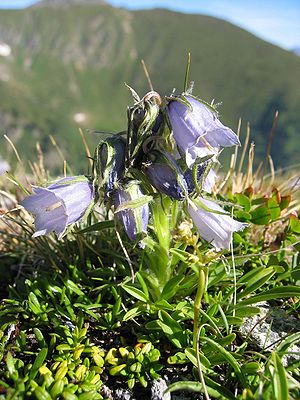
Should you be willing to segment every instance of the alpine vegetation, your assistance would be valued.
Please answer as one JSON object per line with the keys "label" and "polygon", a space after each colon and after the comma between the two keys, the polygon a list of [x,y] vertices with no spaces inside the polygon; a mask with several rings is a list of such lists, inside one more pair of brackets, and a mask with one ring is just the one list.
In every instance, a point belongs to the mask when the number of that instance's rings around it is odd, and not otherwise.
{"label": "alpine vegetation", "polygon": [[[60,240],[67,231],[66,228],[86,217],[97,203],[102,202],[113,212],[117,219],[122,222],[129,239],[140,241],[147,232],[151,204],[154,198],[165,195],[174,201],[180,202],[184,212],[191,217],[202,238],[209,242],[218,250],[229,249],[232,233],[244,229],[248,224],[237,222],[210,197],[216,177],[213,166],[218,163],[218,156],[221,148],[239,145],[239,139],[233,131],[220,122],[216,108],[189,93],[173,95],[163,100],[157,92],[151,90],[141,100],[133,90],[135,101],[134,105],[128,108],[128,128],[126,132],[113,135],[100,142],[95,151],[93,175],[85,177],[70,177],[59,180],[45,188],[33,188],[34,194],[25,199],[22,204],[27,210],[35,215],[36,232],[34,236],[46,235],[55,230]],[[210,196],[207,200],[203,196]]]}
{"label": "alpine vegetation", "polygon": [[[72,173],[69,163],[64,163],[64,176],[49,180],[49,174],[42,161],[42,151],[37,143],[38,161],[26,164],[17,156],[19,163],[14,175],[8,172],[9,164],[0,161],[0,348],[0,400],[21,399],[109,400],[122,398],[135,399],[174,399],[173,392],[184,391],[187,400],[299,399],[299,336],[300,277],[299,236],[300,232],[298,171],[286,171],[282,177],[274,172],[268,150],[271,174],[266,174],[267,164],[254,166],[254,149],[247,136],[240,157],[238,153],[240,124],[236,133],[221,123],[216,106],[200,99],[186,89],[188,67],[183,92],[165,97],[152,89],[142,97],[129,87],[134,100],[127,110],[127,128],[115,134],[101,133],[101,139],[92,153],[84,140],[87,157],[87,175]],[[219,154],[232,148],[230,168],[219,173]]]}

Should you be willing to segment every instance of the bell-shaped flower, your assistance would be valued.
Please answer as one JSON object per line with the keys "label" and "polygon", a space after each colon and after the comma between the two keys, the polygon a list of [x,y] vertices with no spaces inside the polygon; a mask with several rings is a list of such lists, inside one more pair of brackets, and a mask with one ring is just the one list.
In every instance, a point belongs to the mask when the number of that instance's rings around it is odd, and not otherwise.
{"label": "bell-shaped flower", "polygon": [[125,165],[125,155],[126,143],[123,137],[118,135],[114,135],[105,139],[97,146],[95,154],[95,159],[96,173],[99,179],[99,184],[104,190],[106,196],[109,196],[110,194],[116,187],[117,182],[120,180],[124,173]]}
{"label": "bell-shaped flower", "polygon": [[165,194],[174,199],[178,200],[182,200],[187,197],[188,187],[181,169],[174,158],[170,154],[165,152],[161,153],[156,152],[156,157],[154,161],[145,166],[144,170],[152,185],[156,188],[159,193]]}
{"label": "bell-shaped flower", "polygon": [[167,107],[168,116],[172,127],[174,138],[178,146],[185,155],[187,167],[191,167],[197,158],[203,158],[209,155],[217,153],[221,147],[228,147],[240,144],[238,137],[231,129],[223,125],[218,118],[215,110],[209,106],[189,95],[183,95],[170,101]]}
{"label": "bell-shaped flower", "polygon": [[114,196],[115,215],[122,221],[126,232],[129,239],[133,241],[136,240],[137,236],[143,232],[146,233],[148,224],[149,214],[149,207],[148,202],[152,199],[151,196],[147,196],[143,195],[137,182],[135,181],[130,181],[124,188],[120,188],[115,191]]}
{"label": "bell-shaped flower", "polygon": [[202,238],[209,242],[218,250],[225,249],[229,249],[232,238],[232,233],[239,231],[245,228],[247,224],[236,221],[217,204],[214,202],[200,197],[194,202],[196,203],[190,201],[188,205],[188,211]]}
{"label": "bell-shaped flower", "polygon": [[35,227],[36,231],[33,236],[34,237],[48,234],[53,231],[57,234],[60,240],[67,227],[72,224],[82,219],[88,211],[92,207],[94,199],[94,189],[90,180],[84,176],[71,176],[56,181],[46,188],[40,187],[33,187],[33,194],[24,199],[21,204],[26,210],[35,215]]}

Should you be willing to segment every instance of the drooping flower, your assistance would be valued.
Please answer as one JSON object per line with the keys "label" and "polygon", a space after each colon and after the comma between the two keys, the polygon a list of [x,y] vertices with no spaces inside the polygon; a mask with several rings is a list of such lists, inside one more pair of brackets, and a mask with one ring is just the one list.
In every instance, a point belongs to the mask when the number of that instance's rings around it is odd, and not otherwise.
{"label": "drooping flower", "polygon": [[[123,188],[120,188],[115,191],[114,196],[114,200],[115,212],[117,216],[123,223],[126,232],[129,239],[133,241],[136,240],[137,236],[143,232],[147,232],[148,221],[149,217],[149,206],[147,201],[149,200],[149,196],[144,196],[137,182],[132,181]],[[141,200],[141,205],[136,204]]]}
{"label": "drooping flower", "polygon": [[33,194],[24,199],[21,204],[26,210],[35,215],[35,227],[36,231],[32,237],[37,237],[42,235],[46,235],[53,231],[57,234],[60,240],[68,226],[82,219],[85,215],[87,211],[93,203],[94,197],[94,189],[90,180],[84,176],[71,176],[56,181],[46,188],[40,187],[33,187]]}
{"label": "drooping flower", "polygon": [[[207,241],[211,243],[217,250],[225,249],[229,249],[230,244],[233,232],[239,231],[245,228],[247,224],[236,221],[228,214],[224,215],[225,212],[219,205],[212,201],[198,197],[199,203],[197,204],[189,202],[188,207],[188,211],[201,236]],[[200,206],[201,202],[204,207],[210,210],[216,211],[216,212],[209,211]],[[222,215],[215,212],[224,213]]]}
{"label": "drooping flower", "polygon": [[152,185],[156,188],[158,192],[165,194],[177,200],[182,200],[187,197],[188,189],[186,181],[181,169],[174,158],[170,154],[166,152],[160,153],[157,152],[155,161],[145,166],[145,172],[149,179]]}
{"label": "drooping flower", "polygon": [[216,154],[221,147],[228,147],[240,144],[238,137],[231,129],[223,125],[217,117],[216,112],[200,101],[188,95],[182,95],[181,100],[171,100],[167,107],[167,111],[172,128],[175,140],[178,146],[185,155],[187,166],[191,168],[197,157],[202,158],[212,154]]}

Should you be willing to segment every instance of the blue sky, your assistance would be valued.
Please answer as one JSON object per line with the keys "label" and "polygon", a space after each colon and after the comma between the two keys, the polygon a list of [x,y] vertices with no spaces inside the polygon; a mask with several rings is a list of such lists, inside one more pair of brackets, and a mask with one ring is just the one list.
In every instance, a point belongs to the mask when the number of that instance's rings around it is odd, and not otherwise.
{"label": "blue sky", "polygon": [[[163,7],[184,12],[205,14],[222,18],[242,27],[264,39],[287,49],[300,47],[300,0],[107,0],[108,3],[117,6],[121,6],[132,9]],[[33,4],[37,0],[0,0],[0,8],[21,8]]]}

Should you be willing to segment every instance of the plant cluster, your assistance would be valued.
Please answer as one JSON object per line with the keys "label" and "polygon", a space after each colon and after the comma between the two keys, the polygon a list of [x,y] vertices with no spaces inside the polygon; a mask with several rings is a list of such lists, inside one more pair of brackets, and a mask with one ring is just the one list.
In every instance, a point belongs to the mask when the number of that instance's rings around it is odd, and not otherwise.
{"label": "plant cluster", "polygon": [[183,209],[193,220],[201,235],[217,249],[229,248],[232,232],[242,230],[247,225],[234,220],[220,206],[205,197],[205,193],[211,193],[216,177],[212,166],[218,162],[217,157],[221,148],[240,144],[237,135],[219,121],[216,108],[196,98],[188,90],[179,96],[173,95],[167,98],[166,104],[162,103],[161,96],[156,92],[150,91],[141,100],[132,88],[135,103],[133,107],[128,108],[128,127],[126,132],[107,137],[96,148],[93,163],[93,176],[72,176],[57,180],[46,187],[33,187],[34,194],[26,198],[22,203],[25,208],[36,216],[36,228],[35,237],[55,231],[60,239],[75,222],[87,217],[95,205],[100,201],[113,208],[114,213],[123,223],[126,233],[131,240],[140,239],[142,234],[147,232],[149,217],[149,205],[156,197],[165,195],[173,200],[183,202]]}
{"label": "plant cluster", "polygon": [[[223,181],[216,182],[217,158],[221,148],[239,144],[238,136],[220,123],[214,106],[201,101],[185,89],[183,95],[167,97],[164,103],[156,92],[151,91],[141,99],[133,92],[135,104],[128,108],[128,127],[126,132],[107,137],[97,146],[92,162],[92,173],[85,176],[69,176],[33,188],[33,193],[22,201],[23,206],[35,215],[35,231],[26,210],[16,207],[20,194],[9,194],[15,205],[1,217],[0,233],[3,239],[0,269],[3,292],[0,308],[0,399],[111,399],[116,388],[129,388],[137,398],[149,398],[152,381],[162,376],[168,383],[168,393],[186,389],[192,392],[191,398],[252,400],[257,399],[297,399],[299,392],[299,358],[293,349],[300,337],[296,329],[291,329],[272,346],[258,347],[251,334],[255,326],[243,338],[241,328],[245,322],[260,313],[260,303],[265,302],[283,311],[295,321],[299,312],[300,278],[299,240],[300,222],[297,213],[297,197],[292,195],[288,178],[284,183],[252,173],[250,161],[246,173],[235,169],[236,158]],[[29,194],[28,190],[10,175],[10,179]],[[52,231],[56,232],[61,240],[57,240]]]}

